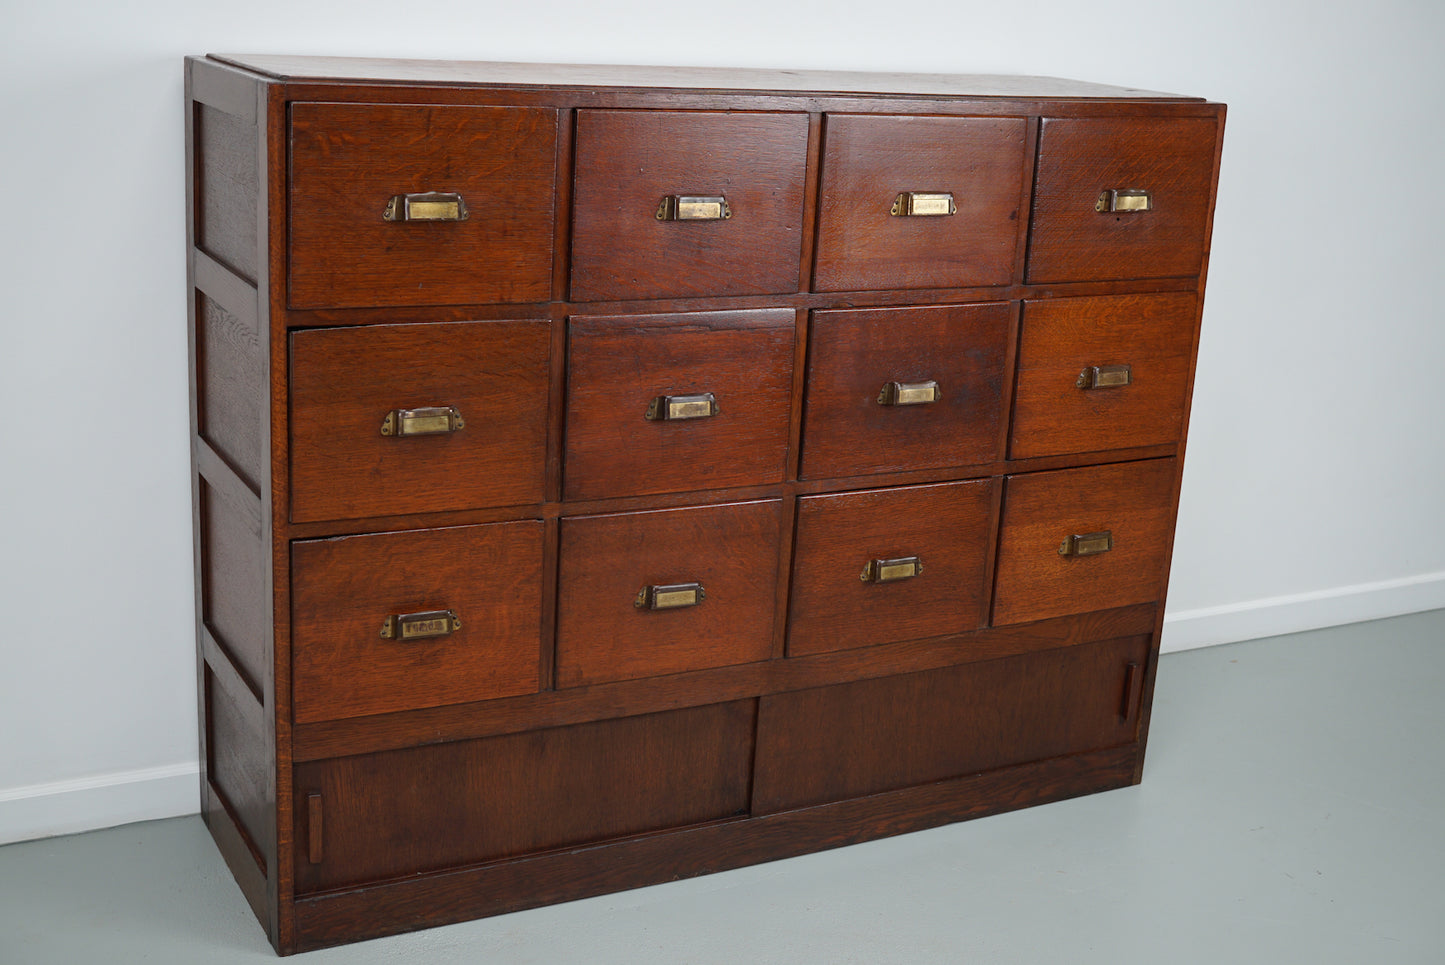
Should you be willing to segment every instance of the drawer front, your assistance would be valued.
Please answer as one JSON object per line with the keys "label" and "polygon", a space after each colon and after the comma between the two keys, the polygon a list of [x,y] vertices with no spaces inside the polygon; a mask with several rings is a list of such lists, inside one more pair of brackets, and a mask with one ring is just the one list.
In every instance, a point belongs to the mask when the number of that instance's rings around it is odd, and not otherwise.
{"label": "drawer front", "polygon": [[1139,636],[1086,644],[981,663],[764,697],[760,700],[753,814],[762,814],[914,786],[1021,763],[1126,744],[1137,738],[1140,682],[1149,651],[1149,637]]}
{"label": "drawer front", "polygon": [[814,312],[811,325],[801,475],[817,478],[985,463],[997,459],[1001,451],[1003,392],[1013,306],[1008,303]]}
{"label": "drawer front", "polygon": [[1056,299],[1025,302],[1010,452],[1012,459],[1174,443],[1181,437],[1197,307],[1195,294],[1180,293]]}
{"label": "drawer front", "polygon": [[795,292],[798,286],[808,132],[806,114],[582,110],[577,115],[571,294],[578,301]]}
{"label": "drawer front", "polygon": [[1021,118],[983,118],[828,115],[826,120],[814,287],[820,291],[1005,285],[1012,280],[1019,243],[1019,221],[1025,172],[1025,121]]}
{"label": "drawer front", "polygon": [[557,686],[571,687],[766,660],[772,656],[781,502],[769,500],[715,506],[562,519],[561,525],[557,647]]}
{"label": "drawer front", "polygon": [[969,631],[986,624],[988,597],[986,581],[995,482],[979,481],[799,498],[788,639],[789,657]]}
{"label": "drawer front", "polygon": [[[539,108],[299,103],[290,106],[290,223],[289,304],[294,308],[313,308],[525,302],[547,301],[551,290],[557,111]],[[465,208],[466,220],[454,220],[462,212],[450,198],[391,202],[428,193],[457,196]]]}
{"label": "drawer front", "polygon": [[732,817],[747,811],[755,702],[747,700],[642,716],[302,764],[295,768],[295,881],[300,894]]}
{"label": "drawer front", "polygon": [[567,427],[564,472],[566,497],[576,499],[697,490],[780,482],[785,474],[790,420],[796,316],[790,309],[668,315],[572,318],[569,331]]}
{"label": "drawer front", "polygon": [[543,524],[533,519],[506,523],[295,542],[292,548],[292,628],[294,717],[297,722],[319,721],[481,700],[535,692],[539,681]]}
{"label": "drawer front", "polygon": [[[1042,124],[1036,173],[1027,276],[1030,283],[1192,276],[1199,272],[1204,251],[1218,126],[1213,118],[1129,119],[1117,118],[1045,119]],[[1148,210],[1138,210],[1144,203],[1142,194],[1113,196],[1110,192],[1148,192]]]}
{"label": "drawer front", "polygon": [[389,325],[300,331],[291,335],[291,518],[298,522],[536,503],[543,498],[551,323],[544,321]]}
{"label": "drawer front", "polygon": [[992,623],[1003,625],[1159,600],[1164,589],[1165,569],[1173,521],[1177,459],[1166,459],[1014,476],[1006,480]]}

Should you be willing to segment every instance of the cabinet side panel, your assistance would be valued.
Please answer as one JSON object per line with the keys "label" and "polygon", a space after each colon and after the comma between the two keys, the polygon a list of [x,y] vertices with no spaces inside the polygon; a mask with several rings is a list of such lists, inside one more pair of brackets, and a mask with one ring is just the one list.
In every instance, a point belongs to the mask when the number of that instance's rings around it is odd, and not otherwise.
{"label": "cabinet side panel", "polygon": [[257,274],[258,131],[253,122],[203,104],[197,112],[197,198],[196,245],[252,283],[256,282]]}
{"label": "cabinet side panel", "polygon": [[212,784],[237,822],[253,858],[264,874],[265,862],[259,842],[265,841],[270,820],[270,811],[266,793],[269,761],[266,745],[263,708],[250,693],[231,693],[208,668],[206,676],[206,698],[208,713],[208,755],[207,768]]}
{"label": "cabinet side panel", "polygon": [[251,689],[259,695],[270,672],[266,640],[267,597],[263,554],[265,548],[260,535],[252,529],[251,522],[203,479],[200,486],[202,537],[201,541],[202,615],[204,623]]}
{"label": "cabinet side panel", "polygon": [[260,338],[254,323],[228,311],[205,294],[197,292],[196,314],[198,418],[200,435],[231,465],[254,492],[259,492],[261,479],[265,477],[265,456],[262,441],[262,410],[265,394]]}

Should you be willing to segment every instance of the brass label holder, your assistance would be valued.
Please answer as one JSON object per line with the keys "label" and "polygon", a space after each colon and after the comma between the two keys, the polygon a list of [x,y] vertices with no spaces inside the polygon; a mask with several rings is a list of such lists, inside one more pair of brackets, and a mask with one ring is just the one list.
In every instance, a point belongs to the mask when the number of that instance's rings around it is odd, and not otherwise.
{"label": "brass label holder", "polygon": [[732,213],[725,196],[696,196],[668,195],[661,199],[655,213],[656,219],[660,221],[717,221],[731,219]]}
{"label": "brass label holder", "polygon": [[426,192],[392,196],[383,212],[383,220],[390,222],[453,222],[469,220],[469,214],[466,204],[460,194],[449,192]]}
{"label": "brass label holder", "polygon": [[409,436],[442,434],[459,431],[465,427],[465,422],[460,412],[451,406],[393,410],[386,415],[380,427],[380,434],[384,436]]}
{"label": "brass label holder", "polygon": [[1102,554],[1113,549],[1112,531],[1104,531],[1087,534],[1076,534],[1068,536],[1060,545],[1058,549],[1058,555],[1066,557],[1084,557]]}
{"label": "brass label holder", "polygon": [[949,192],[934,193],[905,191],[898,194],[890,209],[890,215],[897,217],[933,217],[954,215],[957,211],[953,194]]}
{"label": "brass label holder", "polygon": [[928,380],[923,382],[907,383],[892,381],[884,384],[877,397],[878,404],[888,406],[903,406],[929,404],[941,400],[941,391],[938,381]]}
{"label": "brass label holder", "polygon": [[461,621],[454,611],[448,609],[387,616],[381,628],[380,637],[389,640],[409,641],[447,636],[461,629]]}
{"label": "brass label holder", "polygon": [[706,598],[704,587],[698,582],[646,586],[639,590],[634,600],[635,608],[655,611],[686,608],[700,605]]}
{"label": "brass label holder", "polygon": [[1076,380],[1075,387],[1086,390],[1120,388],[1131,384],[1132,372],[1130,364],[1114,364],[1116,365],[1090,366],[1083,369]]}
{"label": "brass label holder", "polygon": [[923,571],[921,559],[915,555],[910,557],[870,560],[863,569],[859,577],[861,582],[878,584],[902,581],[920,576]]}
{"label": "brass label holder", "polygon": [[1139,189],[1106,189],[1099,195],[1095,205],[1096,212],[1105,213],[1141,213],[1153,210],[1151,191]]}
{"label": "brass label holder", "polygon": [[720,410],[715,396],[712,392],[682,395],[665,395],[654,398],[643,417],[649,421],[683,421],[713,417],[719,414]]}

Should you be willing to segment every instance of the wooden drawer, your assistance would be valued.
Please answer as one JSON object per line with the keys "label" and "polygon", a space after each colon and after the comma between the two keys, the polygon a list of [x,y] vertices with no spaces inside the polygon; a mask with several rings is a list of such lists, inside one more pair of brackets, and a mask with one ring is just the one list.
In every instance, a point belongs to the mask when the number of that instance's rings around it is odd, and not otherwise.
{"label": "wooden drawer", "polygon": [[[556,677],[560,688],[766,660],[772,656],[781,502],[769,500],[682,509],[570,518],[561,521]],[[700,583],[703,597],[697,605],[653,609],[646,598],[648,588]]]}
{"label": "wooden drawer", "polygon": [[[535,519],[505,523],[294,542],[292,548],[293,711],[296,722],[319,721],[481,700],[535,692],[539,682],[543,524]],[[415,629],[437,632],[440,619],[391,622],[392,617],[442,611],[452,612],[461,625],[445,635],[410,638]]]}
{"label": "wooden drawer", "polygon": [[791,410],[796,316],[791,309],[664,315],[573,318],[569,325],[567,429],[564,471],[566,497],[573,499],[698,490],[779,482],[785,475]]}
{"label": "wooden drawer", "polygon": [[[1159,600],[1163,591],[1173,521],[1177,460],[1167,459],[1013,476],[1006,480],[992,623],[1002,625]],[[1108,533],[1107,549],[1103,538],[1075,547],[1072,537]]]}
{"label": "wooden drawer", "polygon": [[987,568],[996,482],[981,481],[801,497],[798,502],[788,645],[789,657],[974,630],[986,623],[988,604]]}
{"label": "wooden drawer", "polygon": [[[318,308],[546,301],[551,289],[557,113],[554,109],[468,106],[295,103],[290,108],[289,232],[289,305],[294,308]],[[403,221],[384,218],[393,197],[432,192],[456,193],[466,206],[466,221]]]}
{"label": "wooden drawer", "polygon": [[1181,437],[1197,306],[1194,293],[1179,293],[1056,299],[1025,302],[1010,450],[1012,459],[1174,443]]}
{"label": "wooden drawer", "polygon": [[[1008,284],[1013,278],[1020,237],[1019,221],[1025,175],[1025,121],[1021,118],[976,118],[829,114],[826,119],[814,284],[815,291],[958,287]],[[949,195],[908,203],[913,194]]]}
{"label": "wooden drawer", "polygon": [[[582,110],[577,113],[571,292],[575,301],[795,292],[798,285],[808,133],[806,113],[738,113],[604,110]],[[707,220],[668,220],[660,206],[669,197],[719,197],[725,199],[728,217]]]}
{"label": "wooden drawer", "polygon": [[300,894],[732,817],[747,812],[755,701],[745,700],[662,713],[302,764],[295,768],[295,881]]}
{"label": "wooden drawer", "polygon": [[[389,325],[298,331],[291,335],[291,518],[298,522],[536,503],[543,498],[551,324],[546,321],[503,322]],[[460,414],[461,429],[410,436],[409,428],[440,428],[445,419],[412,419],[392,413],[451,407]],[[390,415],[391,434],[382,434]]]}
{"label": "wooden drawer", "polygon": [[[1192,276],[1200,271],[1206,240],[1218,127],[1215,118],[1045,118],[1042,124],[1035,180],[1027,275],[1029,283]],[[1145,211],[1110,211],[1109,191],[1148,191],[1152,209]]]}
{"label": "wooden drawer", "polygon": [[762,697],[759,708],[753,814],[763,814],[893,790],[1037,760],[1120,745],[1136,739],[1142,672],[1148,658],[1149,637],[1136,636],[937,670]]}
{"label": "wooden drawer", "polygon": [[[1002,449],[1003,393],[1013,306],[1003,302],[971,305],[819,311],[812,314],[801,474],[807,479],[985,463],[997,459]],[[890,383],[919,386],[937,383],[936,401],[905,405],[917,392],[894,401],[885,395]],[[934,394],[920,388],[923,399]]]}

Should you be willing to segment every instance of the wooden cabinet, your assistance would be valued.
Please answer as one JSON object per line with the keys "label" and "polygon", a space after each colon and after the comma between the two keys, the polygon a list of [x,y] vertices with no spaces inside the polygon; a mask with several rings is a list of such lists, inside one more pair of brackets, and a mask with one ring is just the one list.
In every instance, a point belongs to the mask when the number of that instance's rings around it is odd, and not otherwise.
{"label": "wooden cabinet", "polygon": [[216,55],[187,61],[193,462],[203,813],[220,850],[278,951],[288,953],[714,871],[1130,784],[1141,775],[1186,428],[1225,108],[1199,99],[1049,79],[548,66]]}

